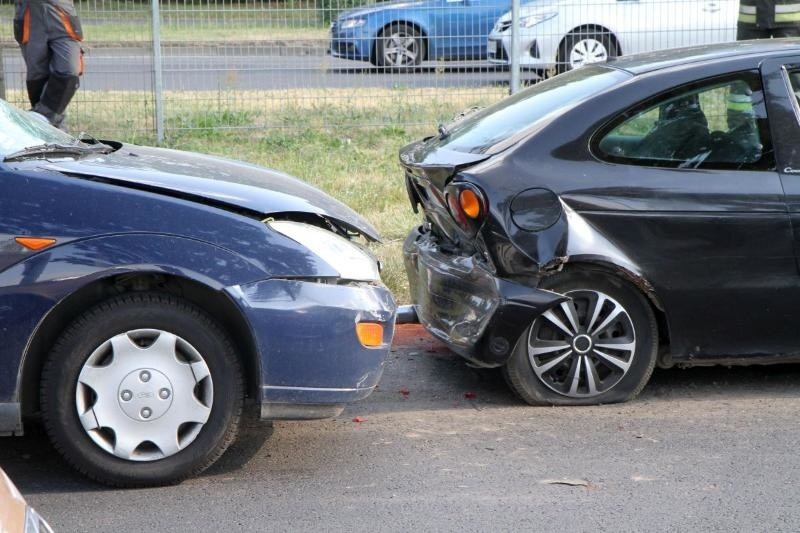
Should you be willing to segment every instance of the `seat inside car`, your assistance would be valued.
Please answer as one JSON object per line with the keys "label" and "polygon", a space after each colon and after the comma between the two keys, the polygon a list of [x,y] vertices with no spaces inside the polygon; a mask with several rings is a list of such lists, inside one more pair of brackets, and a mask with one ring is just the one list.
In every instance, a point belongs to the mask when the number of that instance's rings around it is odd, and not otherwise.
{"label": "seat inside car", "polygon": [[659,117],[653,128],[641,141],[637,147],[635,157],[646,159],[678,161],[685,161],[696,157],[704,152],[708,151],[710,136],[707,119],[699,104],[699,100],[696,94],[669,101],[659,108]]}

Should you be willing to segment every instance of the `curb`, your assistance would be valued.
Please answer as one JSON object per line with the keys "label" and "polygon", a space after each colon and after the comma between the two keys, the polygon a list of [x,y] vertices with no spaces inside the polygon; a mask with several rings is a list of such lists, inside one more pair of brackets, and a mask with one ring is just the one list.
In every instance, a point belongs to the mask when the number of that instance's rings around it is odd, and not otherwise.
{"label": "curb", "polygon": [[[322,40],[274,41],[265,40],[261,41],[196,41],[190,42],[174,41],[161,43],[162,50],[177,49],[196,49],[200,50],[217,49],[249,49],[258,48],[261,52],[269,55],[288,56],[325,56],[328,51],[328,40]],[[150,49],[152,43],[148,41],[83,41],[82,46],[89,55],[93,49],[109,49],[130,48],[139,49],[143,48]],[[18,49],[19,45],[14,40],[1,40],[0,49]]]}

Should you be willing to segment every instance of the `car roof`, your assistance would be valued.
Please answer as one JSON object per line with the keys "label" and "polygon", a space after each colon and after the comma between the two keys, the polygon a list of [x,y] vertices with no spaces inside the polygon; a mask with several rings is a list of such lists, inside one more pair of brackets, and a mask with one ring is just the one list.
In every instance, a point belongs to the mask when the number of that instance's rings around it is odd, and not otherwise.
{"label": "car roof", "polygon": [[635,75],[692,63],[714,60],[722,60],[746,57],[773,55],[780,55],[784,53],[800,52],[800,39],[766,39],[725,43],[663,50],[621,57],[607,61],[609,66],[630,72]]}

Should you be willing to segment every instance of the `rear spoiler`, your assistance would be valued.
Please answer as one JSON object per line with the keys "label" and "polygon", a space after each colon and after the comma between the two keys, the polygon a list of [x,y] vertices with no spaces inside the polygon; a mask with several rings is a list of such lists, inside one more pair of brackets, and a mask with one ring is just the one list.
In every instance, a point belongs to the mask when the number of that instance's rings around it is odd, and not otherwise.
{"label": "rear spoiler", "polygon": [[429,181],[439,189],[443,190],[449,178],[461,169],[477,164],[491,157],[491,155],[460,152],[438,147],[427,142],[431,138],[427,138],[407,145],[400,150],[399,157],[401,165],[412,175]]}

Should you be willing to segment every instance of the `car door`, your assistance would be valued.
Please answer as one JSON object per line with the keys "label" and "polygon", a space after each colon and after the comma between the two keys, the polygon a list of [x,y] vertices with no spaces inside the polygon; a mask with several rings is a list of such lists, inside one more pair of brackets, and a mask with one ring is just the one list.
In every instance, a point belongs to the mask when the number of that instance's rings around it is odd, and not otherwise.
{"label": "car door", "polygon": [[767,103],[776,152],[777,167],[785,193],[788,210],[794,233],[794,248],[798,263],[798,272],[800,272],[800,147],[797,142],[800,137],[800,55],[765,60],[760,67],[767,97]]}
{"label": "car door", "polygon": [[780,179],[775,166],[759,72],[748,71],[678,87],[632,109],[595,136],[593,149],[598,157],[613,165],[607,169],[615,185],[598,191],[597,206],[580,206],[580,212],[629,256],[652,285],[664,309],[670,335],[670,352],[678,359],[799,353],[796,322],[800,315],[796,303],[800,295],[793,245],[793,236]]}
{"label": "car door", "polygon": [[440,8],[436,12],[432,37],[435,42],[434,55],[431,59],[471,59],[482,58],[486,56],[486,45],[489,34],[496,20],[511,7],[510,0],[442,0]]}
{"label": "car door", "polygon": [[734,40],[738,7],[736,0],[616,0],[614,12],[605,12],[610,16],[608,22],[610,29],[618,34],[623,54],[628,55],[634,53]]}

